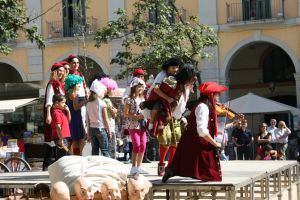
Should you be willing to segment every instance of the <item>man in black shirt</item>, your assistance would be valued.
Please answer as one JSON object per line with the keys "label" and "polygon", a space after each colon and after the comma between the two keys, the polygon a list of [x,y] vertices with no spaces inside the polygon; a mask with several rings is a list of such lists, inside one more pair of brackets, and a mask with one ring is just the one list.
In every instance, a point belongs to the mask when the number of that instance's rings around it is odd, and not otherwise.
{"label": "man in black shirt", "polygon": [[250,130],[248,129],[247,128],[247,120],[243,119],[241,123],[241,129],[239,129],[233,137],[233,141],[237,148],[237,152],[238,160],[243,160],[243,158],[246,160],[250,160],[251,146],[254,139],[252,134]]}

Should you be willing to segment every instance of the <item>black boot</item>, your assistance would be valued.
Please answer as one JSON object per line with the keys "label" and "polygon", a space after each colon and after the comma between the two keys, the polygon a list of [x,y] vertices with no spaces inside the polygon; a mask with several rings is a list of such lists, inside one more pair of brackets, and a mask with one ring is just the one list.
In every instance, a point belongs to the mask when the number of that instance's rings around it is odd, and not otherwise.
{"label": "black boot", "polygon": [[163,184],[164,183],[170,178],[174,176],[175,176],[175,172],[171,169],[170,168],[166,168],[165,171],[164,175],[162,179]]}

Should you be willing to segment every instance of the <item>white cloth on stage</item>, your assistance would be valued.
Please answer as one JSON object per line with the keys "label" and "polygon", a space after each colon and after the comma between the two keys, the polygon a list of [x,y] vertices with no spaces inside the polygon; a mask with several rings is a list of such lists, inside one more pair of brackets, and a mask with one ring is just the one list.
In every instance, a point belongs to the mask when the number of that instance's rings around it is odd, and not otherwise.
{"label": "white cloth on stage", "polygon": [[102,156],[89,156],[85,157],[79,156],[65,156],[60,159],[48,167],[49,177],[52,184],[61,181],[65,182],[69,187],[71,196],[74,192],[73,186],[78,177],[84,177],[90,181],[93,185],[96,191],[100,191],[101,184],[108,178],[114,179],[118,182],[119,188],[125,187],[126,180],[129,173],[129,169],[123,163],[113,159]]}

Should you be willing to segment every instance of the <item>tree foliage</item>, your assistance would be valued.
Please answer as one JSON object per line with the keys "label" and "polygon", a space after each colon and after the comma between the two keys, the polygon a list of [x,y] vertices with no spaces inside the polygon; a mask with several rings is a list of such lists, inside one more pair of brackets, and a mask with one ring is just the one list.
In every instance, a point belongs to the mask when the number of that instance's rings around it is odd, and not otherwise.
{"label": "tree foliage", "polygon": [[[115,57],[111,60],[111,64],[115,63],[127,66],[147,68],[158,68],[169,58],[175,56],[181,57],[184,61],[197,65],[200,59],[210,57],[210,54],[205,51],[205,48],[217,45],[218,43],[217,35],[211,27],[203,24],[199,24],[197,16],[182,16],[182,9],[178,9],[175,4],[175,0],[143,0],[134,2],[134,12],[130,16],[125,10],[119,9],[115,12],[119,17],[113,21],[109,21],[106,26],[98,30],[95,36],[96,48],[115,39],[120,39],[125,50],[117,53]],[[130,72],[129,68],[119,74],[119,79],[125,76]],[[136,52],[136,48],[141,51]],[[149,18],[150,14],[153,17]]]}
{"label": "tree foliage", "polygon": [[22,1],[12,0],[0,0],[0,53],[6,54],[6,55],[12,52],[12,49],[9,44],[9,40],[18,40],[20,32],[24,32],[26,36],[31,42],[35,42],[39,48],[44,48],[45,44],[42,36],[38,33],[38,29],[37,25],[29,26],[30,20],[26,13],[26,9]]}

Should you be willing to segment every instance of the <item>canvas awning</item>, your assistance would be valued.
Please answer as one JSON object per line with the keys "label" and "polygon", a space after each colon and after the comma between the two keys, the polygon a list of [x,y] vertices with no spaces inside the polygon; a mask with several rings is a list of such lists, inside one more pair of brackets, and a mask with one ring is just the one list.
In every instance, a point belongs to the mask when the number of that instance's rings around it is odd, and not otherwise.
{"label": "canvas awning", "polygon": [[235,111],[239,113],[247,114],[256,113],[269,113],[286,112],[290,112],[294,114],[298,114],[300,113],[300,109],[291,106],[272,100],[256,95],[252,93],[248,93],[248,94],[232,100],[230,102],[230,108]]}
{"label": "canvas awning", "polygon": [[29,104],[38,98],[27,98],[25,99],[21,99],[5,100],[1,100],[0,103],[0,113],[8,113],[13,112],[18,108],[25,106]]}

